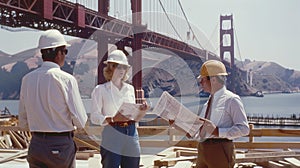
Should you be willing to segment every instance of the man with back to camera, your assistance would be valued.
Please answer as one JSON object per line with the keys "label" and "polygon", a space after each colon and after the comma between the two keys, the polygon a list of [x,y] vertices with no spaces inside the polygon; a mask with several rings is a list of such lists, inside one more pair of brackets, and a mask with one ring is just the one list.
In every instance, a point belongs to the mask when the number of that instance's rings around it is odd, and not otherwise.
{"label": "man with back to camera", "polygon": [[25,75],[22,80],[19,107],[19,126],[30,130],[32,134],[32,138],[30,144],[28,152],[27,160],[31,168],[44,167],[67,168],[76,167],[75,162],[76,146],[73,137],[73,132],[76,128],[84,128],[87,118],[86,112],[81,99],[76,79],[71,75],[59,69],[64,65],[66,55],[68,51],[65,47],[70,46],[65,40],[63,36],[58,30],[51,29],[44,32],[40,37],[38,47],[42,54],[43,63],[39,68]]}
{"label": "man with back to camera", "polygon": [[[217,127],[210,136],[206,138],[200,138],[200,141],[198,145],[198,157],[196,167],[199,168],[233,168],[235,163],[235,156],[233,139],[248,135],[249,133],[249,127],[244,107],[242,102],[239,96],[226,89],[226,76],[228,75],[225,66],[222,62],[215,60],[209,60],[204,62],[200,70],[200,74],[198,77],[200,83],[204,91],[210,93],[210,96],[208,100],[204,105],[202,110],[199,116],[209,120]],[[200,129],[200,134],[205,135],[205,126]]]}

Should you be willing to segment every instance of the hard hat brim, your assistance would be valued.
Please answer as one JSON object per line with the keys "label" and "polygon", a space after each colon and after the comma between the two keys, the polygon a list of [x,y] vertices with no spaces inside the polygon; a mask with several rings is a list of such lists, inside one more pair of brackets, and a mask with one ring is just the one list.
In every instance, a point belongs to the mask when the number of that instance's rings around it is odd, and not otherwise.
{"label": "hard hat brim", "polygon": [[[217,75],[213,75],[216,76],[226,76],[230,74],[228,73],[220,73]],[[196,77],[198,78],[196,79],[200,79],[202,76],[200,75]],[[208,74],[208,76],[209,76],[209,75]]]}
{"label": "hard hat brim", "polygon": [[67,43],[66,43],[64,44],[60,44],[46,47],[37,47],[40,49],[45,49],[56,48],[62,46],[70,47],[72,45]]}
{"label": "hard hat brim", "polygon": [[102,62],[105,64],[110,63],[116,63],[121,65],[125,65],[129,67],[131,67],[131,65],[127,64],[122,63],[124,62],[112,60],[110,60]]}

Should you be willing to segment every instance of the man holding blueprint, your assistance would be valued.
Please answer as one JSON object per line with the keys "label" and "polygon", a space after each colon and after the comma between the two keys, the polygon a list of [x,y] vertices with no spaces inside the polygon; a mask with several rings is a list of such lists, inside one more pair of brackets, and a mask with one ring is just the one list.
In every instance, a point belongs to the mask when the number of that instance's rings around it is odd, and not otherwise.
{"label": "man holding blueprint", "polygon": [[226,78],[227,74],[225,66],[222,62],[215,60],[210,60],[203,63],[198,78],[203,90],[211,94],[208,100],[204,105],[201,112],[200,117],[190,111],[183,106],[174,98],[166,93],[164,93],[153,111],[164,119],[174,122],[175,127],[183,131],[188,135],[199,140],[198,149],[198,157],[196,165],[197,168],[233,168],[235,163],[234,144],[232,140],[249,134],[249,127],[244,107],[242,102],[239,96],[226,89]]}
{"label": "man holding blueprint", "polygon": [[[216,128],[214,124],[208,120],[204,119],[206,118],[201,118],[192,112],[173,97],[167,92],[163,92],[163,93],[153,110],[153,113],[170,122],[175,128],[185,132],[188,137],[199,137],[199,136],[203,138],[206,136],[210,136],[215,129]],[[202,132],[198,131],[202,128]]]}

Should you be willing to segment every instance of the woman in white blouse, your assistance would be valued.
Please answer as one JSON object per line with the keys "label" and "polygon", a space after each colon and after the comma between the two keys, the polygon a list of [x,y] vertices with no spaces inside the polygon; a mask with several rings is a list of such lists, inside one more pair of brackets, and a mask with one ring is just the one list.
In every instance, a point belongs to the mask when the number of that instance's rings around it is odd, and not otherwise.
{"label": "woman in white blouse", "polygon": [[[127,78],[127,72],[130,66],[126,56],[121,50],[115,50],[109,54],[108,58],[104,63],[108,65],[104,69],[104,76],[107,81],[106,83],[97,85],[94,89],[91,96],[92,100],[91,123],[104,126],[104,129],[102,133],[102,142],[100,146],[101,161],[103,168],[119,168],[120,165],[123,168],[138,168],[140,159],[140,148],[138,134],[135,121],[129,120],[118,112],[119,107],[121,106],[123,102],[131,103],[135,103],[135,91],[133,86],[124,82]],[[146,103],[141,106],[140,110],[146,110],[148,107]]]}

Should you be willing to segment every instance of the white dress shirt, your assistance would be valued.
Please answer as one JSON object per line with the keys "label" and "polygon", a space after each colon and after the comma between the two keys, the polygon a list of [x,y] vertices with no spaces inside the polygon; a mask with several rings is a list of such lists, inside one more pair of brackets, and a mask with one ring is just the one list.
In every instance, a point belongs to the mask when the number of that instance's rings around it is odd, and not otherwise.
{"label": "white dress shirt", "polygon": [[103,84],[97,85],[92,92],[91,96],[92,100],[91,122],[94,124],[101,125],[107,125],[107,122],[105,121],[106,117],[112,117],[117,113],[119,108],[122,104],[124,102],[131,103],[135,103],[135,96],[134,87],[131,85],[124,82],[122,88],[119,90],[111,81]]}
{"label": "white dress shirt", "polygon": [[19,107],[19,127],[28,128],[33,132],[65,132],[74,130],[74,125],[78,128],[83,128],[87,120],[87,115],[81,99],[76,79],[71,75],[61,70],[58,64],[48,61],[43,63],[41,67],[29,73],[23,77],[21,87]]}
{"label": "white dress shirt", "polygon": [[[239,96],[226,89],[225,85],[224,87],[217,91],[213,96],[211,107],[210,120],[218,127],[219,131],[219,138],[223,138],[232,139],[230,140],[240,137],[245,136],[249,134],[249,127],[245,110],[242,102]],[[207,102],[203,107],[200,117],[204,118],[207,106]]]}

